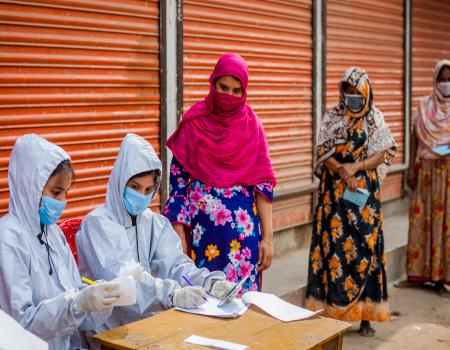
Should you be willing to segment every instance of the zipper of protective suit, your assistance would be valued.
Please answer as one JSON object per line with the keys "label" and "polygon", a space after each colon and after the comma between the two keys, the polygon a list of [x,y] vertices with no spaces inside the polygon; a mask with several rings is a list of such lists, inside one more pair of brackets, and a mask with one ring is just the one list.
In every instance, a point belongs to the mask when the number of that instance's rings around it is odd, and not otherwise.
{"label": "zipper of protective suit", "polygon": [[[40,244],[45,246],[47,253],[48,260],[49,266],[49,275],[52,275],[53,271],[51,258],[50,253],[50,249],[48,241],[48,237],[47,226],[41,224],[41,232],[37,236],[39,240]],[[43,238],[43,236],[45,238],[45,242]]]}
{"label": "zipper of protective suit", "polygon": [[131,215],[132,222],[132,226],[136,227],[135,228],[136,245],[137,255],[138,262],[140,262],[139,247],[138,235],[137,218],[136,216]]}

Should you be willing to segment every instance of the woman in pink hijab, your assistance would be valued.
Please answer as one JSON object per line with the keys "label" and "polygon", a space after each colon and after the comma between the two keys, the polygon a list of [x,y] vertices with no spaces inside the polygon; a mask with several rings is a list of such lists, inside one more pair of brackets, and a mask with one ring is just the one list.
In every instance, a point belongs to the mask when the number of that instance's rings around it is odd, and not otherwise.
{"label": "woman in pink hijab", "polygon": [[269,155],[267,139],[261,122],[247,103],[248,66],[242,57],[236,54],[225,54],[218,61],[210,77],[210,91],[203,101],[194,104],[184,116],[178,128],[167,143],[174,156],[170,171],[170,197],[165,206],[164,213],[169,219],[182,241],[186,250],[186,240],[192,248],[191,255],[197,266],[225,272],[228,280],[232,282],[237,282],[248,276],[242,291],[261,290],[260,272],[270,266],[273,254],[272,239],[272,208],[273,188],[276,182]]}
{"label": "woman in pink hijab", "polygon": [[450,155],[449,151],[450,143],[450,60],[441,60],[436,66],[435,70],[432,95],[422,98],[418,109],[413,119],[412,124],[410,166],[408,174],[408,184],[412,189],[409,230],[407,272],[409,282],[418,283],[433,282],[438,292],[446,292],[444,284],[450,285]]}

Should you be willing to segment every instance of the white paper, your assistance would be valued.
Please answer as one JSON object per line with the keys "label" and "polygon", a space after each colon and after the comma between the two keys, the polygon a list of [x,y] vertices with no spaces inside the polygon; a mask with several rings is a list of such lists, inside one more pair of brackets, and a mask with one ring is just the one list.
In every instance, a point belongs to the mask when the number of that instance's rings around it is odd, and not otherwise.
{"label": "white paper", "polygon": [[10,316],[4,312],[0,310],[0,349],[3,350],[48,350],[48,344],[44,341],[35,335],[31,333],[26,330]]}
{"label": "white paper", "polygon": [[177,310],[195,314],[217,317],[228,318],[235,318],[240,316],[246,312],[249,306],[250,305],[245,305],[241,299],[234,299],[232,301],[221,306],[217,306],[220,301],[221,300],[210,296],[207,296],[207,302],[206,302],[198,307],[197,308],[189,309],[178,307],[174,308]]}
{"label": "white paper", "polygon": [[248,346],[235,343],[221,340],[203,337],[195,335],[191,335],[191,336],[185,339],[184,341],[188,343],[205,346],[210,347],[217,349],[230,350],[248,350],[249,348]]}
{"label": "white paper", "polygon": [[142,273],[142,269],[141,265],[133,260],[125,263],[121,268],[118,275],[116,281],[121,284],[121,296],[111,305],[116,306],[125,306],[132,305],[136,303],[136,284],[134,276],[138,276]]}
{"label": "white paper", "polygon": [[288,322],[298,320],[306,319],[311,317],[321,312],[323,310],[319,310],[315,312],[305,309],[289,303],[272,294],[265,293],[253,291],[245,293],[242,297],[243,302],[247,304],[251,303],[257,306],[272,316],[284,322]]}

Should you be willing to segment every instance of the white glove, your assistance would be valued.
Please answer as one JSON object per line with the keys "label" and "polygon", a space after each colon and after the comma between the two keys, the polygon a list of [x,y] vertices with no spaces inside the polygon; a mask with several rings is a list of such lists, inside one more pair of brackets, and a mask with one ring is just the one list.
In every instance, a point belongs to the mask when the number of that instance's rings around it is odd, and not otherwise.
{"label": "white glove", "polygon": [[117,282],[101,282],[94,285],[91,285],[82,290],[78,292],[74,296],[74,300],[78,303],[81,312],[92,312],[101,311],[112,307],[112,303],[116,301],[120,297],[121,293],[121,284]]}
{"label": "white glove", "polygon": [[191,308],[195,308],[205,303],[207,301],[204,299],[207,295],[203,288],[195,286],[190,286],[177,289],[173,292],[172,302],[174,307],[181,307],[190,309]]}
{"label": "white glove", "polygon": [[[229,292],[230,290],[236,286],[236,283],[230,282],[224,279],[222,280],[218,280],[213,283],[210,291],[209,292],[210,295],[219,299],[223,299]],[[239,292],[239,289],[237,289],[226,298],[226,302],[231,302]]]}

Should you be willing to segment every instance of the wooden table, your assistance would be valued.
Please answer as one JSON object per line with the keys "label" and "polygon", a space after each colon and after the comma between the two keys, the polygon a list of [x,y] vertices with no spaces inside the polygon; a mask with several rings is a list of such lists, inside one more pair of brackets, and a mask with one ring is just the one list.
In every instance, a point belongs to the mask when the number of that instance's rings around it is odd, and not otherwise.
{"label": "wooden table", "polygon": [[155,316],[101,333],[95,336],[94,340],[102,345],[102,350],[118,349],[122,350],[139,349],[207,349],[201,346],[185,343],[184,339],[193,334],[210,338],[219,339],[247,345],[251,350],[258,349],[310,349],[321,350],[342,349],[343,335],[351,326],[349,323],[321,317],[307,320],[285,323],[269,316],[252,305],[249,310],[241,317],[233,319],[222,319],[190,314],[174,310],[165,311]]}

